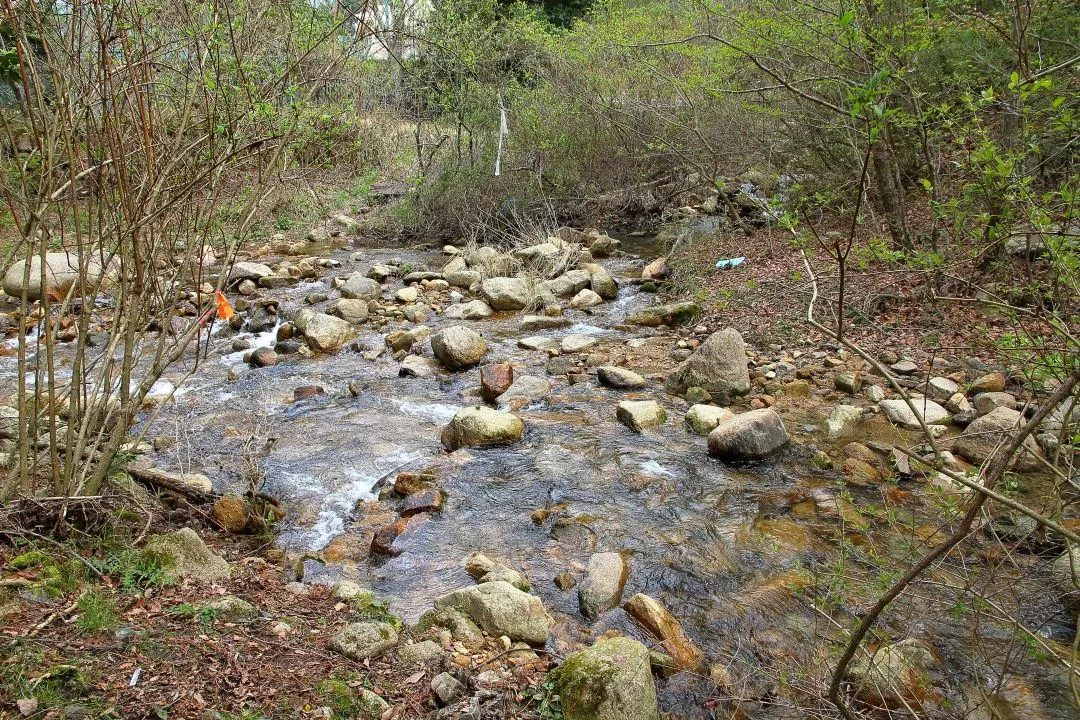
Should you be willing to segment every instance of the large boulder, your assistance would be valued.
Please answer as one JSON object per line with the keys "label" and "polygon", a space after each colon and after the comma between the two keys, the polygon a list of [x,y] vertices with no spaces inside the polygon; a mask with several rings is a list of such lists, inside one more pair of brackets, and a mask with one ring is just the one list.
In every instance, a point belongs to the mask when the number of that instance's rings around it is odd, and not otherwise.
{"label": "large boulder", "polygon": [[703,387],[717,402],[729,402],[733,397],[746,394],[750,388],[750,382],[745,345],[739,332],[731,328],[712,333],[667,379],[667,388],[670,393],[681,395],[690,387]]}
{"label": "large boulder", "polygon": [[354,325],[366,322],[369,316],[369,311],[368,302],[364,300],[343,298],[338,300],[330,310],[329,314],[339,317],[349,323]]}
{"label": "large boulder", "polygon": [[[970,423],[955,443],[954,450],[960,456],[974,463],[983,463],[997,452],[1020,427],[1023,423],[1023,416],[1019,411],[1006,407],[999,407]],[[1037,470],[1040,466],[1038,445],[1033,437],[1028,435],[1013,462],[1014,468],[1024,471]]]}
{"label": "large boulder", "polygon": [[262,263],[241,261],[234,263],[230,273],[230,283],[238,283],[244,280],[250,280],[256,283],[263,278],[272,276],[274,273],[270,267]]}
{"label": "large boulder", "polygon": [[685,417],[685,423],[695,434],[706,436],[719,425],[732,419],[736,416],[730,409],[710,405],[695,404],[688,411]]}
{"label": "large boulder", "polygon": [[377,300],[381,294],[381,287],[378,282],[366,277],[362,274],[358,272],[350,276],[341,288],[341,293],[342,297],[347,299],[370,300]]}
{"label": "large boulder", "polygon": [[594,619],[602,613],[619,605],[628,576],[628,568],[625,558],[618,552],[607,552],[591,555],[583,581],[578,587],[579,603],[582,613],[586,618]]}
{"label": "large boulder", "polygon": [[570,303],[571,308],[579,310],[585,310],[596,306],[602,304],[603,300],[599,295],[590,289],[586,288],[578,292],[572,299]]}
{"label": "large boulder", "polygon": [[190,579],[202,582],[212,582],[226,580],[230,575],[229,565],[224,559],[209,549],[195,531],[186,527],[171,533],[151,537],[144,549],[144,554],[164,564],[166,568],[166,577],[173,580]]}
{"label": "large boulder", "polygon": [[520,440],[524,430],[524,422],[515,415],[486,407],[473,407],[459,410],[450,423],[443,428],[440,438],[443,445],[450,451],[465,447],[482,447],[512,444]]}
{"label": "large boulder", "polygon": [[355,330],[349,321],[323,313],[316,313],[306,318],[303,331],[305,338],[312,349],[323,352],[334,352],[355,336]]}
{"label": "large boulder", "polygon": [[656,327],[660,325],[687,325],[695,321],[700,316],[701,310],[697,303],[690,301],[686,301],[667,305],[654,306],[632,314],[626,318],[626,324],[650,327]]}
{"label": "large boulder", "polygon": [[637,373],[625,368],[614,366],[602,366],[597,369],[597,376],[602,385],[616,389],[624,390],[639,389],[644,388],[647,384],[646,379]]}
{"label": "large boulder", "polygon": [[348,624],[340,631],[332,636],[328,642],[328,648],[355,661],[361,661],[379,654],[395,646],[398,642],[398,634],[392,625],[384,622],[367,621]]}
{"label": "large boulder", "polygon": [[564,298],[568,298],[572,297],[582,290],[589,287],[591,282],[592,277],[588,270],[577,269],[569,271],[552,280],[546,282],[547,286],[556,297]]}
{"label": "large boulder", "polygon": [[656,401],[621,401],[617,407],[616,416],[619,421],[635,432],[641,433],[648,429],[659,427],[667,420],[666,412]]}
{"label": "large boulder", "polygon": [[[920,429],[920,425],[916,416],[902,398],[881,400],[879,407],[891,423],[910,429]],[[949,414],[947,410],[937,403],[921,395],[911,395],[910,400],[927,425],[938,424],[948,418]]]}
{"label": "large boulder", "polygon": [[740,414],[727,421],[720,424],[708,434],[708,445],[710,454],[727,460],[754,460],[766,457],[786,444],[789,438],[780,416],[773,409],[765,408]]}
{"label": "large boulder", "polygon": [[480,300],[473,300],[468,302],[450,306],[443,311],[443,316],[448,319],[461,320],[481,320],[489,318],[493,315],[493,310],[488,304]]}
{"label": "large boulder", "polygon": [[452,326],[432,335],[430,343],[433,353],[443,366],[451,370],[458,370],[467,368],[479,363],[488,350],[487,344],[479,334],[465,326]]}
{"label": "large boulder", "polygon": [[535,291],[532,282],[526,278],[495,277],[482,281],[480,292],[488,304],[495,310],[506,311],[522,310],[532,302],[535,295]]}
{"label": "large boulder", "polygon": [[569,655],[549,676],[562,700],[563,717],[567,720],[659,720],[659,713],[655,684],[650,669],[649,650],[638,641],[627,637],[614,637],[598,641],[589,648]]}
{"label": "large boulder", "polygon": [[618,284],[608,271],[601,265],[593,263],[587,263],[580,266],[585,270],[589,272],[591,276],[589,288],[602,298],[608,300],[614,299],[618,297]]}
{"label": "large boulder", "polygon": [[554,621],[547,612],[539,598],[524,592],[507,582],[499,580],[455,591],[441,597],[435,601],[434,606],[437,611],[452,608],[459,610],[493,637],[507,636],[513,641],[522,641],[535,646],[543,646],[547,641]]}
{"label": "large boulder", "polygon": [[[85,275],[78,254],[66,252],[46,252],[44,270],[44,290],[55,295],[66,295],[75,284],[80,281],[81,289],[89,289],[104,279],[106,274],[100,262],[92,258],[86,258]],[[21,260],[13,264],[5,275],[3,281],[3,289],[6,294],[18,298],[25,288],[28,301],[40,300],[42,296],[42,265],[40,255],[30,259],[28,283],[24,286],[24,273],[26,269],[26,260]]]}
{"label": "large boulder", "polygon": [[511,409],[517,409],[548,397],[552,392],[552,386],[546,379],[535,376],[522,375],[515,378],[510,387],[496,399],[498,405]]}
{"label": "large boulder", "polygon": [[452,286],[467,289],[482,282],[482,273],[472,270],[457,270],[452,272],[448,272],[444,274],[444,279]]}

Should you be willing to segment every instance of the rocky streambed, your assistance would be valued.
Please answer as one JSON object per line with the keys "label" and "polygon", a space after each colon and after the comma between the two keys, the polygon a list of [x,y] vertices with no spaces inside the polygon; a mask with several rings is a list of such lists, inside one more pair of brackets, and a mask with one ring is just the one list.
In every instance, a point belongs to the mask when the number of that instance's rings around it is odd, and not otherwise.
{"label": "rocky streambed", "polygon": [[[890,577],[938,540],[942,518],[963,499],[967,489],[892,449],[919,446],[909,413],[863,363],[830,346],[747,348],[736,329],[701,326],[693,302],[662,306],[649,290],[666,272],[650,240],[564,230],[557,236],[504,253],[491,248],[390,250],[317,243],[288,247],[270,245],[235,266],[229,293],[240,313],[211,337],[211,355],[189,380],[183,367],[160,384],[158,416],[142,449],[157,469],[211,477],[216,493],[240,497],[253,490],[281,501],[286,516],[275,528],[280,559],[298,581],[368,589],[409,625],[442,625],[460,642],[462,612],[480,630],[565,656],[592,647],[562,671],[568,717],[656,717],[656,705],[677,717],[712,717],[720,697],[757,717],[801,717],[823,692],[845,632]],[[875,645],[889,662],[853,666],[851,693],[874,705],[919,705],[945,718],[957,707],[992,708],[998,717],[1066,717],[1071,701],[1062,661],[1074,630],[1057,548],[1030,544],[1023,577],[998,565],[966,575],[950,566],[895,604]],[[926,396],[921,410],[957,452],[948,458],[958,474],[970,471],[1023,412],[1005,377],[958,359],[929,371],[894,357],[893,373]],[[972,665],[972,652],[1014,653],[1009,627],[971,629],[963,611],[944,612],[973,577],[1003,593],[1037,629],[1036,652],[1018,651],[1008,674]],[[993,518],[983,549],[1016,524],[1016,518]],[[219,519],[241,530],[248,524],[240,504],[240,521],[220,502]],[[1015,690],[1003,700],[986,701],[984,694],[1008,681]],[[645,659],[656,674],[609,671]],[[346,636],[337,641],[346,654],[366,639]],[[1027,448],[1031,459],[1044,454],[1049,436]],[[573,669],[600,682],[581,691]],[[1031,474],[1023,486],[1034,494],[1045,476]],[[612,697],[632,710],[611,711]],[[620,638],[640,639],[654,654]]]}

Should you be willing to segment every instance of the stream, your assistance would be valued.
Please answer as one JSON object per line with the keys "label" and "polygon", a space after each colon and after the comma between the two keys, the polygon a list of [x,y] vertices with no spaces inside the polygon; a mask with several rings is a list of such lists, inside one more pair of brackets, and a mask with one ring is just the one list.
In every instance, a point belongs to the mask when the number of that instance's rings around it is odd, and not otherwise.
{"label": "stream", "polygon": [[[521,331],[518,313],[500,313],[484,321],[453,321],[431,312],[424,323],[435,330],[460,323],[480,332],[491,346],[486,361],[511,362],[517,376],[532,375],[552,382],[552,394],[516,411],[527,427],[522,442],[509,447],[445,452],[438,431],[463,407],[480,404],[478,370],[402,378],[389,350],[372,361],[348,347],[327,356],[282,355],[278,365],[251,369],[231,344],[244,337],[255,347],[274,345],[274,330],[256,335],[223,329],[210,340],[210,355],[164,407],[148,434],[156,466],[210,475],[218,491],[244,493],[245,458],[255,458],[266,475],[263,491],[281,500],[288,513],[277,529],[277,543],[311,583],[350,579],[371,588],[410,624],[441,595],[474,582],[464,571],[464,558],[477,550],[523,571],[557,623],[548,650],[562,656],[613,630],[641,638],[641,631],[620,608],[590,623],[580,615],[576,589],[560,590],[552,579],[563,571],[579,577],[592,552],[622,551],[631,567],[624,599],[640,591],[661,600],[711,662],[725,667],[737,692],[756,701],[757,717],[808,717],[797,698],[824,691],[828,666],[862,608],[828,603],[819,588],[863,581],[872,590],[881,579],[851,560],[865,552],[909,563],[925,547],[873,514],[891,501],[877,488],[852,488],[850,502],[835,473],[812,465],[813,448],[830,448],[822,430],[829,408],[807,402],[779,408],[794,442],[766,463],[733,467],[707,456],[705,440],[681,425],[688,404],[663,392],[662,376],[677,364],[669,356],[680,336],[669,330],[628,327],[624,318],[658,300],[629,281],[659,252],[650,238],[624,237],[621,253],[602,262],[620,284],[620,296],[589,311],[566,310],[574,325],[559,330]],[[1014,653],[1014,677],[1021,677],[1030,713],[1002,717],[1073,717],[1066,674],[1042,652],[1019,653],[1006,630],[970,628],[965,615],[940,613],[933,583],[920,585],[883,619],[882,627],[899,638],[913,633],[930,641],[946,660],[948,696],[958,699],[997,680],[971,669],[973,632],[985,653]],[[645,391],[618,391],[599,386],[594,375],[576,385],[546,373],[547,352],[519,348],[522,336],[560,338],[571,334],[595,336],[597,364],[623,364],[651,380]],[[371,531],[397,518],[392,501],[378,502],[400,471],[434,473],[447,496],[443,509],[411,527],[396,557],[370,554]],[[439,270],[447,259],[441,251],[313,247],[313,252],[343,263],[320,280],[271,291],[287,318],[313,293],[333,294],[329,279],[383,263]],[[677,717],[710,718],[716,678],[682,672],[660,683],[661,707]],[[1020,594],[1021,616],[1035,618],[1041,641],[1057,649],[1072,639],[1067,612],[1038,585]],[[658,430],[637,435],[615,420],[615,404],[625,399],[653,399],[663,404],[672,420]],[[356,345],[363,351],[382,347],[384,333],[414,324],[394,321],[379,330],[370,321],[360,327]],[[941,524],[931,504],[903,505],[903,522],[918,530]],[[882,420],[871,420],[862,433],[896,442],[900,433]],[[295,389],[318,385],[324,392],[295,401]],[[941,571],[932,580],[947,585],[958,580]],[[402,284],[393,278],[382,294],[387,299]],[[166,378],[177,382],[189,368],[178,367]],[[819,591],[805,596],[811,574]],[[1003,573],[993,581],[1008,588],[1009,578]],[[310,305],[324,312],[333,299]]]}

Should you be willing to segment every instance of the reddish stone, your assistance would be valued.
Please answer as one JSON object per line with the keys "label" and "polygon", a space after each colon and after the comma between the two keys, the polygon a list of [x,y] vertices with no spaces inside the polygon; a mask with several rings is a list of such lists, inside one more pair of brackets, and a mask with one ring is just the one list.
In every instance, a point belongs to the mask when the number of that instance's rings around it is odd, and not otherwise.
{"label": "reddish stone", "polygon": [[326,393],[323,388],[319,386],[309,385],[301,386],[294,389],[294,400],[301,400],[324,394]]}
{"label": "reddish stone", "polygon": [[481,395],[486,402],[493,402],[512,385],[514,377],[513,369],[511,365],[504,363],[491,363],[480,368],[481,380]]}
{"label": "reddish stone", "polygon": [[421,513],[407,517],[402,517],[395,521],[376,530],[371,545],[372,552],[395,556],[400,555],[404,550],[405,543],[409,535],[427,520],[427,516]]}
{"label": "reddish stone", "polygon": [[435,512],[440,510],[444,502],[445,495],[441,489],[431,487],[420,490],[411,494],[403,501],[400,512],[403,517],[407,517],[423,512]]}

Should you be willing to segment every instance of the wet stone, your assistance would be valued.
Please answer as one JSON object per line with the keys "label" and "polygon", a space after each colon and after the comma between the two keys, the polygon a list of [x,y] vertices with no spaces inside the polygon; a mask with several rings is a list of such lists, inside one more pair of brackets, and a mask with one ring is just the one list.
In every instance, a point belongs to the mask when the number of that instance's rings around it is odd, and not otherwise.
{"label": "wet stone", "polygon": [[508,390],[514,382],[514,374],[513,367],[507,363],[492,363],[480,367],[481,395],[486,402],[495,402],[497,398]]}
{"label": "wet stone", "polygon": [[249,363],[256,367],[269,367],[277,364],[278,360],[278,355],[273,349],[266,347],[258,348],[251,353]]}
{"label": "wet stone", "polygon": [[419,473],[411,473],[405,472],[399,474],[396,479],[394,485],[394,491],[400,495],[408,496],[427,488],[435,486],[438,482],[438,478],[435,474]]}
{"label": "wet stone", "polygon": [[423,514],[416,514],[401,518],[376,530],[372,539],[371,550],[376,553],[393,556],[400,555],[404,550],[404,540],[409,532],[424,522],[428,518]]}
{"label": "wet stone", "polygon": [[564,591],[577,585],[577,579],[570,573],[565,571],[556,575],[553,581],[557,588]]}
{"label": "wet stone", "polygon": [[401,517],[408,517],[417,513],[438,512],[442,507],[446,497],[443,491],[437,488],[425,488],[408,495],[402,503],[400,510]]}
{"label": "wet stone", "polygon": [[613,366],[600,366],[597,371],[598,380],[604,385],[611,388],[623,390],[634,389],[640,389],[646,387],[647,383],[646,379],[637,373],[625,368]]}
{"label": "wet stone", "polygon": [[663,408],[655,401],[623,401],[617,405],[616,416],[619,421],[635,432],[640,433],[645,430],[658,427],[667,421],[667,415]]}
{"label": "wet stone", "polygon": [[294,400],[302,400],[325,394],[325,390],[321,386],[311,385],[306,385],[295,388],[293,392]]}

